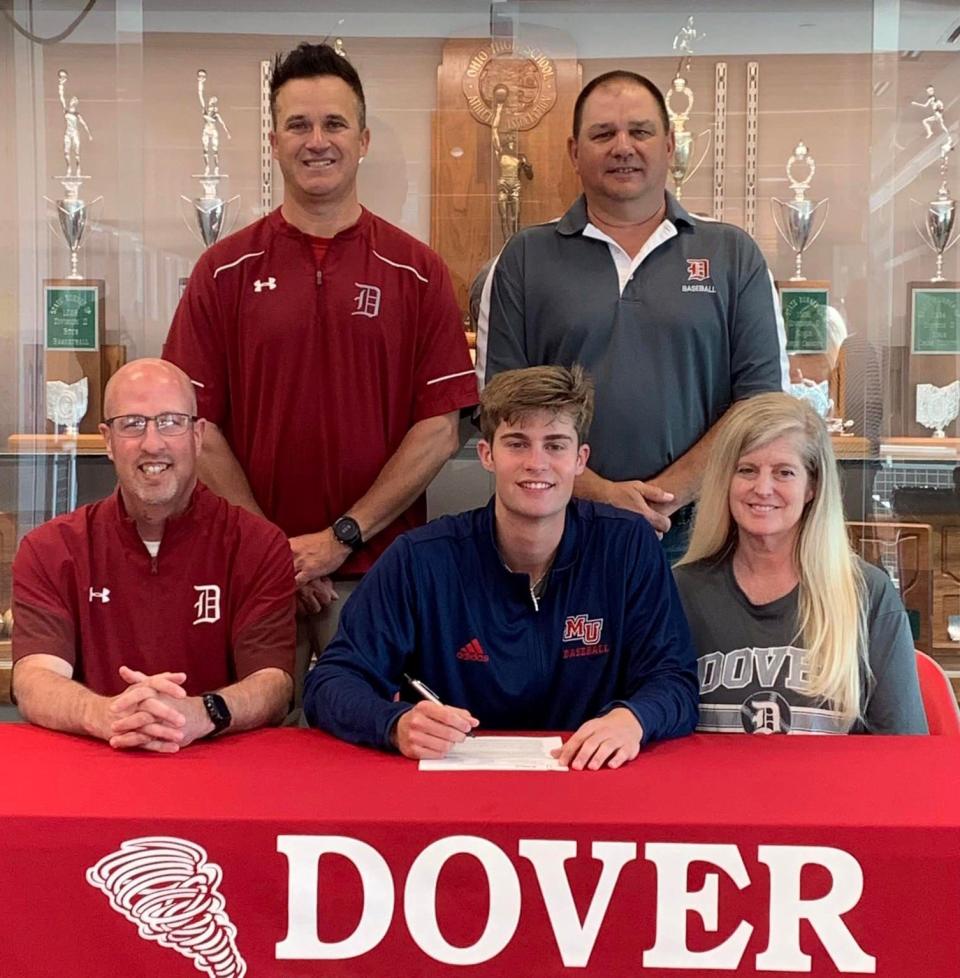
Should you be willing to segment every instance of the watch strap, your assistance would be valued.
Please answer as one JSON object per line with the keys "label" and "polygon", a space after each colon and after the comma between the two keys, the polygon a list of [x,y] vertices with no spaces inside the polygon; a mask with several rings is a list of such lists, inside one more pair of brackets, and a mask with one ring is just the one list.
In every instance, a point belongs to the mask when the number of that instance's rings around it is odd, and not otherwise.
{"label": "watch strap", "polygon": [[220,694],[212,692],[206,692],[201,697],[206,713],[215,727],[209,736],[212,736],[228,728],[232,721],[232,715],[224,699]]}

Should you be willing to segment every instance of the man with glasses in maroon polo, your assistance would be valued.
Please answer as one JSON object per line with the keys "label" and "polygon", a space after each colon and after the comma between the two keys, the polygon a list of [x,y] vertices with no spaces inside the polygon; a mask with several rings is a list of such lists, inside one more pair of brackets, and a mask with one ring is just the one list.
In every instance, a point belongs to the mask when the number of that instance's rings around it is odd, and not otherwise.
{"label": "man with glasses in maroon polo", "polygon": [[292,699],[295,638],[295,589],[291,554],[284,534],[270,523],[218,497],[198,482],[196,464],[204,433],[191,382],[179,368],[162,360],[142,359],[122,367],[106,386],[101,432],[117,472],[118,488],[110,497],[43,524],[23,538],[13,565],[13,693],[24,718],[38,725],[106,740],[114,747],[174,752],[201,737],[281,722]]}

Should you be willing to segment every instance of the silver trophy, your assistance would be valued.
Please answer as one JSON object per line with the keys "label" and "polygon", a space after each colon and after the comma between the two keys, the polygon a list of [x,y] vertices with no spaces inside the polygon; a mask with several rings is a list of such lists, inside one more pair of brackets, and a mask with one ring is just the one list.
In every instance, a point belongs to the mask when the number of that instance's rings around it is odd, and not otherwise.
{"label": "silver trophy", "polygon": [[[802,254],[819,236],[825,225],[829,208],[829,197],[817,202],[807,199],[806,195],[815,173],[815,161],[802,141],[797,144],[786,165],[786,171],[790,188],[794,193],[794,198],[788,201],[772,198],[771,205],[774,222],[782,238],[795,253],[795,273],[789,281],[807,281],[802,272]],[[794,167],[806,167],[806,175],[801,179],[794,171]]]}
{"label": "silver trophy", "polygon": [[694,94],[682,72],[689,71],[693,50],[693,43],[704,36],[694,28],[692,15],[674,38],[673,47],[680,55],[675,76],[665,96],[665,102],[675,140],[675,150],[669,168],[674,184],[674,193],[678,200],[682,198],[683,185],[698,171],[708,151],[711,139],[711,132],[709,128],[696,135],[686,129],[694,103]]}
{"label": "silver trophy", "polygon": [[916,388],[916,420],[918,424],[933,430],[935,438],[945,438],[945,430],[960,414],[960,379],[946,386],[940,387],[930,384],[918,384]]}
{"label": "silver trophy", "polygon": [[[80,424],[88,409],[89,386],[87,377],[71,383],[56,380],[46,382],[46,416],[54,425],[54,435],[64,435],[69,439],[77,438]],[[75,451],[71,451],[65,460],[56,454],[53,459],[52,474],[54,486],[52,516],[57,515],[60,499],[64,497],[66,505],[65,513],[76,509],[78,501],[77,459]],[[62,497],[58,487],[63,485],[65,479],[66,495]]]}
{"label": "silver trophy", "polygon": [[914,224],[919,235],[937,256],[936,271],[930,282],[941,282],[945,280],[943,274],[943,256],[959,239],[954,233],[956,202],[950,195],[947,185],[947,171],[950,153],[955,149],[956,144],[943,118],[944,103],[936,96],[934,86],[930,85],[926,89],[927,99],[923,102],[911,101],[913,105],[929,110],[930,114],[921,121],[928,140],[939,134],[943,137],[939,153],[940,185],[935,198],[924,204],[913,199],[914,206],[922,209],[924,219],[922,225],[915,215]]}
{"label": "silver trophy", "polygon": [[679,54],[680,58],[677,69],[678,76],[685,70],[689,71],[691,59],[694,53],[693,48],[694,43],[706,36],[703,32],[699,34],[694,25],[694,18],[691,14],[687,20],[686,24],[680,28],[673,40],[673,50]]}
{"label": "silver trophy", "polygon": [[[915,227],[922,239],[936,253],[936,270],[930,281],[934,283],[945,281],[943,270],[944,255],[959,239],[954,233],[956,201],[950,197],[946,185],[942,184],[935,199],[926,203],[925,219],[922,225],[915,220]],[[919,202],[913,202],[921,206]]]}
{"label": "silver trophy", "polygon": [[829,381],[825,380],[818,383],[803,377],[799,382],[791,383],[789,392],[793,397],[808,402],[820,417],[825,419],[832,413],[834,402],[829,393]]}
{"label": "silver trophy", "polygon": [[64,116],[63,148],[65,163],[65,174],[55,177],[63,186],[64,196],[58,199],[44,198],[56,208],[61,232],[70,251],[70,271],[67,278],[71,280],[83,279],[78,270],[78,253],[85,235],[90,207],[102,198],[97,198],[89,204],[79,197],[83,182],[91,178],[81,173],[81,148],[80,129],[85,132],[91,142],[92,134],[79,109],[79,100],[76,96],[66,97],[67,72],[61,68],[58,72],[58,93]]}
{"label": "silver trophy", "polygon": [[191,205],[200,239],[205,247],[209,247],[219,239],[225,230],[228,211],[239,198],[238,194],[226,201],[219,194],[219,182],[228,178],[228,174],[220,172],[220,127],[229,139],[233,138],[219,111],[218,97],[214,96],[205,97],[206,70],[200,68],[197,73],[197,90],[202,112],[203,123],[201,136],[203,172],[191,175],[199,181],[203,192],[201,197],[191,198],[181,195],[182,200]]}
{"label": "silver trophy", "polygon": [[830,397],[829,380],[816,382],[807,378],[803,378],[790,384],[789,393],[797,399],[807,401],[820,417],[825,420],[829,434],[847,434],[854,424],[853,420],[846,420],[833,414],[836,402]]}
{"label": "silver trophy", "polygon": [[65,428],[67,435],[75,437],[78,432],[80,423],[88,409],[88,377],[83,377],[79,380],[70,384],[60,381],[47,381],[46,386],[46,416],[58,429]]}

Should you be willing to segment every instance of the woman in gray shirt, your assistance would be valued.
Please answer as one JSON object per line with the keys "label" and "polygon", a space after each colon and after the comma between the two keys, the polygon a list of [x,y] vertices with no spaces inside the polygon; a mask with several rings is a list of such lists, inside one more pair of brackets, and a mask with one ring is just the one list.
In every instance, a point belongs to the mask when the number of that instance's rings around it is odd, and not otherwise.
{"label": "woman in gray shirt", "polygon": [[808,405],[785,394],[771,392],[740,403],[729,413],[713,447],[688,551],[674,572],[697,648],[701,697],[699,731],[767,733],[927,733],[919,688],[912,637],[901,601],[886,573],[861,561],[848,546],[834,454],[824,423]]}

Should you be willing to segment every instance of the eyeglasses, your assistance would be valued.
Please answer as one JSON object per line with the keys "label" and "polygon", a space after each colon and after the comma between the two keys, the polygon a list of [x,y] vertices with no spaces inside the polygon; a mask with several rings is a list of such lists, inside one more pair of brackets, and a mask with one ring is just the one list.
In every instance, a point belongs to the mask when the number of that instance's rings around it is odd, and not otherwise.
{"label": "eyeglasses", "polygon": [[147,416],[135,414],[121,415],[104,420],[104,424],[110,427],[118,436],[131,438],[140,437],[145,434],[149,422],[153,421],[159,434],[163,436],[181,436],[188,431],[192,423],[198,420],[197,416],[181,413],[167,412],[154,416]]}

